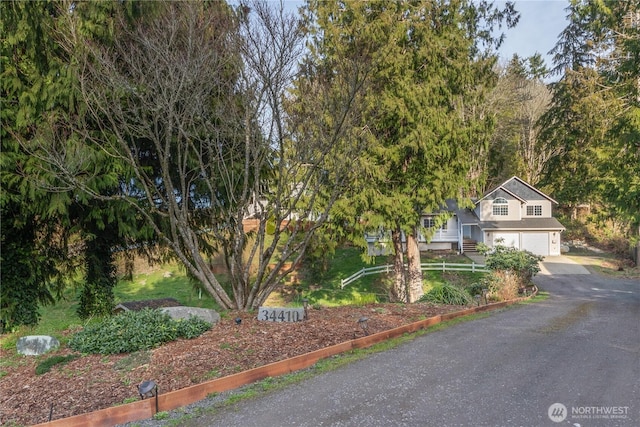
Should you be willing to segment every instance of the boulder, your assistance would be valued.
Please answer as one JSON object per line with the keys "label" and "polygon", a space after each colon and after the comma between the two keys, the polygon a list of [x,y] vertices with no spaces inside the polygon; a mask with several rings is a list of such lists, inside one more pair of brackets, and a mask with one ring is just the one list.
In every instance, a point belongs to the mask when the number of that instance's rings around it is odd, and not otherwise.
{"label": "boulder", "polygon": [[166,313],[170,315],[173,319],[187,319],[192,316],[200,318],[212,324],[217,324],[220,320],[220,316],[215,310],[202,308],[182,306],[176,307],[168,307],[160,308],[161,311]]}
{"label": "boulder", "polygon": [[59,347],[60,343],[55,337],[42,335],[34,335],[30,336],[25,336],[18,339],[16,346],[18,353],[24,355],[41,355],[55,348]]}
{"label": "boulder", "polygon": [[117,314],[128,311],[138,311],[146,308],[153,309],[164,307],[168,307],[181,306],[181,305],[176,299],[172,298],[163,298],[161,299],[157,299],[137,301],[133,301],[123,302],[117,305],[113,310],[114,314]]}
{"label": "boulder", "polygon": [[560,248],[560,252],[563,253],[568,253],[570,251],[570,247],[567,245],[561,245]]}

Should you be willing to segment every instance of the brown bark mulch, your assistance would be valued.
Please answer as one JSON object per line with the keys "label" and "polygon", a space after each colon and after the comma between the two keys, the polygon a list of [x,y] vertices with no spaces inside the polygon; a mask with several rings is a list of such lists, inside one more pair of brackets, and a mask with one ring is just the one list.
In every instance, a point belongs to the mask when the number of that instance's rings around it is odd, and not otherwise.
{"label": "brown bark mulch", "polygon": [[[139,397],[137,387],[142,381],[152,379],[158,383],[161,394],[316,350],[363,336],[364,332],[358,324],[358,318],[367,317],[369,333],[380,332],[433,316],[458,310],[462,307],[417,303],[413,304],[381,304],[317,309],[309,308],[309,320],[293,323],[277,323],[257,320],[255,313],[237,312],[228,313],[212,329],[196,339],[175,341],[149,351],[127,354],[105,356],[99,355],[86,355],[65,364],[55,365],[47,374],[35,375],[35,367],[41,362],[54,355],[66,355],[73,352],[66,347],[39,357],[17,355],[15,350],[0,349],[0,356],[6,363],[0,369],[0,424],[30,425],[48,421],[51,410],[55,419],[86,413],[113,406]],[[236,324],[235,318],[243,319],[240,324]]]}

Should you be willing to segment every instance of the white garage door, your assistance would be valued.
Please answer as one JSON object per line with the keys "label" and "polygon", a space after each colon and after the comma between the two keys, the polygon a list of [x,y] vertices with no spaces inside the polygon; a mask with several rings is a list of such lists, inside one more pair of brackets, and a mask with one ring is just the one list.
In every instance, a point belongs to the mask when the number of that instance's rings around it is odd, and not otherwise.
{"label": "white garage door", "polygon": [[498,244],[509,247],[512,247],[518,249],[520,248],[520,238],[519,233],[509,233],[501,232],[499,233],[494,233],[493,238],[494,236],[494,246]]}
{"label": "white garage door", "polygon": [[545,256],[549,256],[549,233],[522,233],[522,249],[529,251],[537,255]]}

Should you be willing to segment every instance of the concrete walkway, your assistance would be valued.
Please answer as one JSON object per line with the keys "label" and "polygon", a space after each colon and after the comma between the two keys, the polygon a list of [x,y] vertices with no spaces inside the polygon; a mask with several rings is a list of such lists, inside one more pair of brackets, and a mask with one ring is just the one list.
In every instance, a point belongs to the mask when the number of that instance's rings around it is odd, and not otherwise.
{"label": "concrete walkway", "polygon": [[465,252],[464,254],[467,258],[471,259],[474,263],[478,264],[485,265],[485,257],[482,255],[476,252]]}
{"label": "concrete walkway", "polygon": [[544,275],[585,275],[590,273],[585,267],[577,263],[573,260],[564,256],[547,256],[540,264],[541,271],[537,274]]}

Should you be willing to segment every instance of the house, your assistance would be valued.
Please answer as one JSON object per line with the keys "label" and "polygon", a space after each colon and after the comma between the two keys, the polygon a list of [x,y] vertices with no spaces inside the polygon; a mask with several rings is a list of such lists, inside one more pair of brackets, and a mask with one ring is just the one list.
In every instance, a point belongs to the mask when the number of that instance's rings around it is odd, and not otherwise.
{"label": "house", "polygon": [[[560,255],[560,236],[565,229],[556,218],[552,217],[552,208],[556,201],[518,177],[514,176],[488,192],[482,198],[475,200],[473,209],[459,208],[454,200],[448,200],[441,211],[422,215],[421,226],[425,228],[433,228],[438,222],[442,222],[429,241],[421,234],[418,239],[420,250],[454,250],[461,253],[474,251],[477,243],[484,243],[491,247],[498,243],[544,256]],[[378,255],[390,252],[390,243],[383,232],[365,236],[369,246],[369,255]],[[446,213],[449,218],[445,221],[437,221],[437,217]]]}

